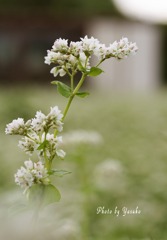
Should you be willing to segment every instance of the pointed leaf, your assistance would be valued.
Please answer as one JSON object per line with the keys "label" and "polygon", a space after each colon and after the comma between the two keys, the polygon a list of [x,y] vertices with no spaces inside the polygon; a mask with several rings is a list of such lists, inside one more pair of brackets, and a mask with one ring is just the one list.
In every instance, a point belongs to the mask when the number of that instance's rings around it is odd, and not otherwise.
{"label": "pointed leaf", "polygon": [[97,67],[92,67],[88,73],[87,75],[90,76],[96,76],[100,75],[103,71],[103,70]]}
{"label": "pointed leaf", "polygon": [[57,85],[57,89],[59,93],[63,96],[67,98],[71,95],[71,88],[67,85],[59,81],[52,81],[51,83],[55,85]]}
{"label": "pointed leaf", "polygon": [[43,199],[43,205],[47,205],[52,203],[60,201],[61,197],[59,190],[54,186],[51,184],[47,185],[43,185],[45,186],[45,189]]}
{"label": "pointed leaf", "polygon": [[57,85],[57,82],[59,81],[54,81],[56,80],[50,82],[52,83],[50,84]]}
{"label": "pointed leaf", "polygon": [[85,92],[78,92],[76,95],[79,97],[83,98],[89,95],[91,93]]}
{"label": "pointed leaf", "polygon": [[28,198],[31,204],[35,206],[35,205],[43,207],[52,203],[57,202],[59,201],[61,197],[60,193],[56,187],[50,184],[49,185],[39,184],[34,184],[28,191]]}

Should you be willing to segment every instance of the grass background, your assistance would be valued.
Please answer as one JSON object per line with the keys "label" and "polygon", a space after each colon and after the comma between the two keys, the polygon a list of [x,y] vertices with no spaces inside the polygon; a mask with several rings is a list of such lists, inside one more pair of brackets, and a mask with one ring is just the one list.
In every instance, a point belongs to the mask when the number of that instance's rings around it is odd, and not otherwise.
{"label": "grass background", "polygon": [[[32,118],[38,109],[48,114],[50,106],[58,105],[63,110],[67,101],[59,96],[54,88],[35,87],[0,89],[0,157],[1,161],[0,180],[0,188],[1,198],[0,203],[1,239],[23,239],[67,240],[104,240],[134,240],[138,239],[147,240],[167,240],[167,232],[166,228],[167,222],[167,139],[167,96],[165,91],[149,95],[102,93],[94,92],[85,99],[75,98],[65,121],[64,133],[74,130],[83,129],[91,133],[92,130],[98,132],[103,140],[100,144],[85,143],[64,146],[67,155],[64,161],[54,162],[58,168],[69,170],[73,173],[53,181],[63,195],[60,203],[52,204],[41,211],[35,230],[32,226],[33,212],[26,206],[26,202],[20,190],[14,183],[13,175],[28,157],[17,148],[19,136],[5,136],[4,130],[6,124],[10,122],[15,118],[22,117],[26,119]],[[114,213],[110,214],[96,214],[99,206],[112,210],[118,207],[120,214],[117,218]],[[123,217],[122,208],[134,209],[138,206],[142,214],[130,214]]]}

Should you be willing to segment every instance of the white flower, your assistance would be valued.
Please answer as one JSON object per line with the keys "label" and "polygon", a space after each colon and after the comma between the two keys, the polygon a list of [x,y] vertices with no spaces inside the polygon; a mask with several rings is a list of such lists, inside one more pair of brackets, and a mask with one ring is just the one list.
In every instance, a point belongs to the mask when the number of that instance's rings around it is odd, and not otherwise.
{"label": "white flower", "polygon": [[36,146],[35,139],[34,140],[34,141],[31,139],[27,137],[24,137],[23,140],[25,141],[19,141],[18,147],[19,147],[24,151],[30,155],[32,155],[32,154],[34,151]]}
{"label": "white flower", "polygon": [[58,130],[60,133],[63,129],[63,121],[62,123],[63,114],[61,114],[61,112],[58,107],[59,106],[54,106],[56,107],[51,107],[50,113],[47,115],[47,119],[48,125],[53,127],[53,128]]}
{"label": "white flower", "polygon": [[66,154],[62,149],[60,149],[56,150],[56,152],[57,156],[63,159],[64,159],[64,158]]}
{"label": "white flower", "polygon": [[49,182],[47,170],[42,163],[43,162],[38,161],[37,163],[34,163],[30,160],[24,162],[25,167],[21,167],[17,172],[15,175],[15,181],[17,185],[18,185],[25,190],[24,192],[34,184],[40,184],[38,183],[48,184]]}
{"label": "white flower", "polygon": [[59,74],[61,78],[63,76],[66,75],[66,72],[63,68],[59,70]]}
{"label": "white flower", "polygon": [[33,168],[33,162],[30,160],[26,161],[25,160],[24,165],[25,165],[27,169],[32,170]]}
{"label": "white flower", "polygon": [[59,73],[59,71],[58,67],[53,67],[50,72],[51,73],[52,73],[55,78]]}
{"label": "white flower", "polygon": [[36,132],[40,132],[43,131],[46,123],[46,118],[45,113],[44,115],[41,111],[37,111],[34,119],[32,119],[31,125],[33,130]]}
{"label": "white flower", "polygon": [[27,132],[30,126],[30,121],[28,121],[25,123],[24,124],[24,119],[22,118],[17,118],[19,119],[14,120],[10,123],[6,125],[5,133],[8,134],[12,135],[13,134],[26,135]]}
{"label": "white flower", "polygon": [[15,175],[15,180],[16,184],[20,186],[20,187],[25,189],[26,190],[33,185],[34,178],[31,172],[32,171],[30,171],[23,167],[21,167],[17,172]]}
{"label": "white flower", "polygon": [[53,62],[60,58],[61,54],[59,53],[57,53],[53,51],[47,50],[47,56],[45,58],[45,63],[49,65]]}
{"label": "white flower", "polygon": [[138,49],[136,43],[129,42],[127,38],[122,38],[119,42],[115,41],[112,45],[111,43],[108,49],[109,53],[109,55],[113,56],[118,59],[123,59],[132,54],[135,54],[136,53]]}
{"label": "white flower", "polygon": [[[56,155],[61,158],[63,159],[64,158],[66,153],[63,150],[59,149],[59,148],[62,143],[62,136],[58,136],[54,137],[54,134],[47,133],[45,137],[45,132],[42,136],[42,143],[45,139],[47,140],[47,144],[45,148],[45,154],[46,154],[48,158],[54,158],[55,154]],[[40,149],[40,156],[43,156],[44,154],[43,148],[41,151]]]}
{"label": "white flower", "polygon": [[70,66],[75,66],[78,62],[77,58],[71,54],[69,57],[68,62],[69,60],[69,66],[72,65]]}
{"label": "white flower", "polygon": [[82,52],[82,42],[81,41],[75,42],[71,41],[73,42],[70,42],[70,50],[71,54],[75,56],[76,57],[78,57],[80,52]]}
{"label": "white flower", "polygon": [[59,38],[60,39],[58,39],[55,41],[53,47],[52,45],[53,50],[57,51],[61,50],[59,51],[67,50],[68,48],[68,40]]}
{"label": "white flower", "polygon": [[94,52],[95,56],[96,56],[100,59],[99,60],[105,59],[106,57],[107,52],[108,50],[106,46],[104,45],[106,44],[100,44],[95,48]]}
{"label": "white flower", "polygon": [[47,175],[47,170],[42,163],[43,162],[38,161],[37,163],[34,163],[34,169],[32,169],[32,172],[34,176],[36,181],[39,183],[42,181],[43,182],[45,182],[45,178],[49,175]]}
{"label": "white flower", "polygon": [[99,44],[99,40],[94,38],[94,37],[89,38],[86,36],[83,38],[81,38],[83,46],[82,44],[82,51],[86,52],[90,54],[97,48]]}

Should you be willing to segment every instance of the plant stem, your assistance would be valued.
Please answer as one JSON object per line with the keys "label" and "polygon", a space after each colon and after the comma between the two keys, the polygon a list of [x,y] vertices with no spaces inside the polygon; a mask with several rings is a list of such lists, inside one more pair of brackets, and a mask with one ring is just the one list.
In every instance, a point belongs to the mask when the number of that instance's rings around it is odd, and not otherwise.
{"label": "plant stem", "polygon": [[70,106],[72,101],[76,94],[79,90],[83,83],[86,77],[86,75],[87,74],[83,73],[81,78],[79,82],[73,91],[70,97],[69,96],[69,100],[64,111],[63,116],[63,120],[62,118],[63,122],[65,118]]}

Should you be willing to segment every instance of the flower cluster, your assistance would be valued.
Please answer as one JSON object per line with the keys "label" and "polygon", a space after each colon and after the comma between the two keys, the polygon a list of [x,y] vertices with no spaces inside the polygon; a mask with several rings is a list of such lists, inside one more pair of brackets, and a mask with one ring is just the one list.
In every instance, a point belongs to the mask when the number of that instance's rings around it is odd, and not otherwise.
{"label": "flower cluster", "polygon": [[[31,157],[35,152],[37,155],[34,162],[30,159],[24,163],[25,166],[20,168],[15,175],[15,180],[16,184],[22,187],[25,191],[29,190],[29,196],[34,194],[32,189],[42,189],[39,199],[42,198],[42,204],[48,204],[60,200],[60,194],[57,188],[51,184],[50,175],[63,176],[69,173],[68,171],[55,169],[52,168],[53,159],[56,157],[63,159],[66,153],[61,149],[62,141],[62,137],[58,135],[63,129],[63,123],[68,111],[75,96],[83,98],[89,95],[89,93],[80,91],[81,88],[87,76],[98,76],[104,71],[98,67],[101,63],[110,58],[115,58],[120,60],[136,53],[138,49],[136,43],[129,42],[128,38],[123,38],[119,41],[116,41],[108,46],[102,43],[93,37],[89,38],[86,36],[80,39],[80,41],[68,43],[68,40],[59,38],[54,43],[51,50],[48,50],[45,59],[45,63],[49,65],[54,63],[54,67],[51,69],[51,73],[55,76],[60,75],[61,77],[67,74],[70,79],[70,84],[66,84],[59,81],[54,81],[51,83],[57,85],[57,90],[62,96],[67,98],[68,100],[67,104],[62,114],[57,106],[51,107],[50,112],[46,115],[40,111],[37,111],[35,117],[25,122],[23,118],[19,118],[6,125],[5,134],[14,135],[19,135],[23,137],[19,142],[18,146]],[[66,143],[81,144],[94,143],[100,143],[102,139],[99,134],[92,132],[78,131],[65,135]],[[97,56],[97,64],[92,67],[90,61],[92,56]],[[80,72],[81,77],[79,81],[74,82],[75,75]],[[37,185],[33,188],[30,188],[35,184]],[[37,190],[35,196],[39,195]]]}
{"label": "flower cluster", "polygon": [[[47,176],[47,170],[49,170],[49,164],[56,156],[62,159],[65,157],[65,153],[60,147],[62,143],[62,137],[56,135],[63,130],[63,120],[62,122],[63,115],[57,106],[51,108],[51,109],[48,115],[46,115],[40,111],[36,112],[35,118],[31,119],[26,122],[21,118],[14,120],[6,126],[5,130],[6,134],[15,135],[21,135],[23,140],[20,140],[18,146],[26,153],[31,156],[35,151],[39,159],[38,163],[34,163],[30,160],[25,162],[26,168],[22,167],[18,171],[15,177],[15,182],[23,188],[27,189],[33,185],[31,184],[35,184],[41,183],[46,184],[49,182]],[[55,133],[49,133],[52,129]]]}
{"label": "flower cluster", "polygon": [[75,75],[77,71],[84,72],[88,72],[89,74],[90,68],[90,60],[93,54],[98,58],[98,62],[96,66],[97,66],[102,62],[107,59],[112,57],[120,60],[125,58],[128,56],[136,53],[138,49],[136,43],[129,42],[127,38],[122,38],[119,42],[116,41],[108,46],[99,42],[99,40],[92,37],[88,38],[86,35],[83,39],[82,37],[80,41],[75,42],[71,41],[68,45],[68,40],[62,39],[57,39],[52,47],[52,49],[47,51],[47,55],[45,58],[45,63],[48,64],[54,63],[56,66],[51,69],[51,73],[56,77],[58,75],[63,76],[67,74],[70,76]]}
{"label": "flower cluster", "polygon": [[48,177],[48,173],[47,170],[42,163],[43,162],[37,161],[39,162],[35,163],[30,160],[24,162],[25,167],[21,167],[17,172],[15,175],[15,180],[16,184],[20,186],[21,188],[25,189],[25,191],[29,188],[34,184],[38,184],[42,183],[44,184],[48,184],[50,181]]}

